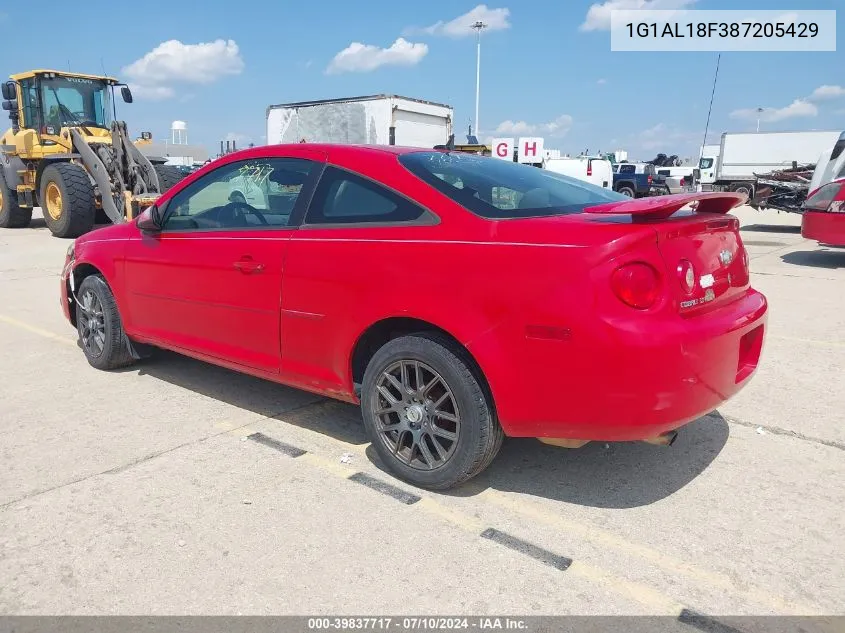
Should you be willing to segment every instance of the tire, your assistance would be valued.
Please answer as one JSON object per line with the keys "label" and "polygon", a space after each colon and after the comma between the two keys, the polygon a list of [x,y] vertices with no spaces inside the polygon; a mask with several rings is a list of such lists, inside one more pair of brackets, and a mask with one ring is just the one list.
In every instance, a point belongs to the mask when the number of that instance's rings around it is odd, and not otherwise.
{"label": "tire", "polygon": [[739,183],[734,183],[729,186],[729,191],[739,193],[743,193],[747,195],[749,200],[753,199],[754,189],[754,184],[745,182],[741,182]]}
{"label": "tire", "polygon": [[627,185],[623,185],[618,188],[617,192],[628,197],[635,198],[636,196],[635,190],[631,187]]}
{"label": "tire", "polygon": [[[39,192],[39,201],[46,224],[54,236],[62,238],[74,238],[90,231],[94,225],[96,214],[93,186],[86,171],[82,166],[72,163],[57,163],[46,167],[41,177]],[[58,200],[55,196],[58,191]]]}
{"label": "tire", "polygon": [[7,185],[2,169],[0,169],[0,228],[23,228],[29,226],[32,214],[32,209],[21,209],[18,203],[17,191]]}
{"label": "tire", "polygon": [[[377,351],[366,368],[362,385],[362,414],[367,435],[386,468],[395,476],[418,487],[437,490],[452,488],[477,475],[491,463],[501,447],[504,435],[496,417],[491,396],[473,370],[473,366],[465,351],[459,348],[446,337],[431,333],[416,333],[391,340]],[[403,374],[400,365],[407,362],[408,385],[415,389],[414,394],[403,392],[401,402],[393,405],[400,412],[376,413],[390,403],[378,387],[386,388],[396,401],[400,391],[384,377],[387,371],[401,382]],[[445,418],[430,415],[435,398],[441,403],[438,408],[442,415],[451,415],[460,421],[456,424]],[[435,427],[437,433],[450,432],[458,437],[453,440],[431,434]],[[416,420],[406,414],[405,404],[414,409]],[[384,424],[395,425],[401,429],[384,432]],[[428,398],[420,396],[420,382],[425,385]],[[421,367],[422,378],[418,381],[415,370],[416,363]],[[433,447],[438,450],[438,459],[429,460],[434,454]],[[417,404],[411,400],[417,395]],[[426,401],[429,408],[422,409]]]}
{"label": "tire", "polygon": [[168,165],[154,165],[154,169],[158,177],[160,188],[159,194],[165,194],[169,189],[180,181],[184,177],[181,171],[176,167]]}
{"label": "tire", "polygon": [[[80,344],[90,365],[100,370],[110,370],[130,365],[134,362],[113,294],[101,275],[90,275],[84,279],[77,292],[76,317]],[[92,320],[98,322],[92,328]]]}

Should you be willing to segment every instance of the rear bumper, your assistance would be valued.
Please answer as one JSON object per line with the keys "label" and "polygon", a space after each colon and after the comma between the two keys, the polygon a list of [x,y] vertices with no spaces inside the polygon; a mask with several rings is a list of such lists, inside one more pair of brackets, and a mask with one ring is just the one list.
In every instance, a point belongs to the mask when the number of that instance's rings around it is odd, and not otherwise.
{"label": "rear bumper", "polygon": [[812,239],[821,243],[836,246],[845,246],[845,214],[841,213],[831,213],[825,212],[805,211],[802,215],[802,236],[808,239]]}
{"label": "rear bumper", "polygon": [[563,438],[611,441],[643,440],[680,427],[714,410],[742,389],[755,372],[761,353],[767,319],[767,301],[759,292],[749,289],[743,297],[704,315],[687,319],[679,317],[665,323],[644,323],[639,318],[617,323],[606,322],[596,328],[598,334],[579,340],[575,332],[568,341],[534,340],[523,339],[519,356],[521,373],[505,383],[491,379],[498,415],[508,436]]}

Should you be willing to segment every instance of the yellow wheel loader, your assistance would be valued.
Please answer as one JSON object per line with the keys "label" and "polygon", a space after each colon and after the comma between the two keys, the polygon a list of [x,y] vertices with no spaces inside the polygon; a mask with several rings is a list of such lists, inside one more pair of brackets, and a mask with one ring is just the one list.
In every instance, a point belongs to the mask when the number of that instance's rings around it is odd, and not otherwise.
{"label": "yellow wheel loader", "polygon": [[[10,81],[2,84],[3,109],[9,113],[12,127],[0,137],[0,227],[24,227],[30,224],[33,207],[40,205],[47,227],[57,237],[76,237],[92,229],[98,214],[103,214],[114,224],[133,218],[184,176],[177,168],[165,165],[165,158],[146,157],[130,139],[125,122],[116,120],[115,88],[119,87],[124,102],[132,103],[130,87],[110,77],[46,70],[34,70],[10,76]],[[145,133],[142,140],[148,143],[150,138]]]}

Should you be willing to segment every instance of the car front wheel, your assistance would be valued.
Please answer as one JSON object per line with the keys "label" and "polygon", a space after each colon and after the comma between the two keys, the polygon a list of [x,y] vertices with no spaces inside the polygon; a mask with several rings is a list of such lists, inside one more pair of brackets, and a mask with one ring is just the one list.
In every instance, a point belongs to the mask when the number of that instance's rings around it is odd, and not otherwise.
{"label": "car front wheel", "polygon": [[411,484],[430,489],[445,489],[453,487],[477,475],[490,464],[502,444],[503,432],[496,418],[490,399],[474,373],[465,352],[447,338],[436,334],[420,333],[393,339],[377,351],[366,369],[362,387],[362,413],[367,434],[382,461],[390,472]]}
{"label": "car front wheel", "polygon": [[108,285],[100,275],[90,275],[84,279],[77,292],[76,319],[80,343],[87,360],[93,367],[104,370],[114,369],[131,364],[134,360],[129,348],[128,340],[125,335],[114,297]]}

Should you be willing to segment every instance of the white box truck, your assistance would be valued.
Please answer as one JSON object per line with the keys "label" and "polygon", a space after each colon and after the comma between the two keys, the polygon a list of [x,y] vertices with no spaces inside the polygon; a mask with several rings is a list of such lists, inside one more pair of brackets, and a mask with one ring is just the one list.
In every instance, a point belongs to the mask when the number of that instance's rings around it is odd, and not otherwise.
{"label": "white box truck", "polygon": [[553,172],[572,177],[592,184],[596,186],[611,189],[613,188],[613,170],[611,162],[605,158],[599,157],[578,156],[574,157],[546,158],[543,163],[543,168]]}
{"label": "white box truck", "polygon": [[429,148],[447,143],[452,132],[453,110],[451,106],[413,98],[384,94],[369,96],[271,105],[267,109],[267,144],[308,142],[352,144],[394,145]]}
{"label": "white box truck", "polygon": [[828,131],[778,132],[723,133],[717,153],[712,150],[717,146],[703,146],[697,175],[702,191],[734,191],[747,194],[750,199],[754,197],[756,176],[791,167],[795,162],[799,165],[814,164],[824,150],[835,144],[842,130]]}

